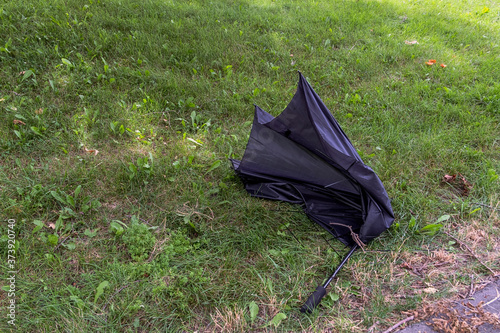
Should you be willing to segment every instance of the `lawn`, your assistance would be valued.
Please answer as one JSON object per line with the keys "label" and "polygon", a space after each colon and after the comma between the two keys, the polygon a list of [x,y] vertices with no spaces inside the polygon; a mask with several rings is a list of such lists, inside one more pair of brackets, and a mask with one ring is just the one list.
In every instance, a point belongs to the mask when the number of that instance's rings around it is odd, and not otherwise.
{"label": "lawn", "polygon": [[[0,330],[22,332],[352,332],[381,331],[436,300],[464,297],[500,272],[500,4],[494,1],[420,0],[334,0],[229,0],[225,1],[129,0],[14,0],[0,5],[0,287]],[[250,197],[230,166],[229,158],[241,158],[249,138],[255,103],[276,117],[286,106],[297,88],[298,71],[302,72],[346,132],[366,164],[378,173],[391,199],[396,219],[392,227],[353,256],[332,284],[319,309],[307,316],[297,310],[347,251],[304,216],[299,207]]]}

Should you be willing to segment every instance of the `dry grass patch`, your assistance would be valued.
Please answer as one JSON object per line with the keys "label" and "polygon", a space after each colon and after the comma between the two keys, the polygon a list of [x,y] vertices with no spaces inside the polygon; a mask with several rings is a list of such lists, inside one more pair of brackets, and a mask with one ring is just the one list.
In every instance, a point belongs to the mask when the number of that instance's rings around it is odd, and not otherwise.
{"label": "dry grass patch", "polygon": [[249,326],[245,318],[245,310],[241,308],[237,307],[233,308],[225,307],[223,310],[215,309],[215,313],[210,315],[211,316],[214,327],[208,330],[205,330],[205,332],[246,332],[250,330]]}

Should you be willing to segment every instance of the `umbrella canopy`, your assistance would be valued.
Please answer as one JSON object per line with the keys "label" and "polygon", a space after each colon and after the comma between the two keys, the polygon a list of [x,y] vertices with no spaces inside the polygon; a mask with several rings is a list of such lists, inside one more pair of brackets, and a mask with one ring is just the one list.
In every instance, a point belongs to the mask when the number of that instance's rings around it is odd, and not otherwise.
{"label": "umbrella canopy", "polygon": [[242,161],[232,159],[233,168],[243,181],[246,189],[252,196],[288,202],[301,205],[308,216],[336,238],[351,247],[356,244],[362,246],[375,238],[392,225],[394,217],[389,198],[380,179],[371,168],[365,165],[350,141],[330,112],[301,73],[296,93],[284,111],[275,118],[257,106],[250,136]]}

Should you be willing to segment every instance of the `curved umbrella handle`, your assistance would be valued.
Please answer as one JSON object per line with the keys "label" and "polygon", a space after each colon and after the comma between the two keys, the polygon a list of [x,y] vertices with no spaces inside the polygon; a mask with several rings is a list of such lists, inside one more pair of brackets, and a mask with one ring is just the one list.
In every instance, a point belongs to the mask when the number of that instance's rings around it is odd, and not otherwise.
{"label": "curved umbrella handle", "polygon": [[330,283],[344,265],[352,255],[358,248],[358,244],[354,244],[346,255],[341,262],[334,272],[327,280],[323,285],[318,286],[311,296],[308,299],[305,304],[301,307],[300,311],[303,313],[311,313],[319,304],[324,296],[326,295],[326,289]]}
{"label": "curved umbrella handle", "polygon": [[313,310],[318,306],[322,299],[326,294],[326,289],[321,285],[316,288],[316,289],[309,297],[300,310],[303,313],[312,313]]}

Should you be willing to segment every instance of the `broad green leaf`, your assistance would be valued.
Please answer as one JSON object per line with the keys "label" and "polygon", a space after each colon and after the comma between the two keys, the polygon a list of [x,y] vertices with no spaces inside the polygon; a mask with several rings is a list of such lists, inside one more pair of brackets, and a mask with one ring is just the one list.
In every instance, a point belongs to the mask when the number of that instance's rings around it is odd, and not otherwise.
{"label": "broad green leaf", "polygon": [[339,295],[335,293],[331,293],[333,292],[329,293],[328,294],[329,298],[333,301],[335,302],[339,300]]}
{"label": "broad green leaf", "polygon": [[196,122],[196,112],[194,111],[192,111],[191,115],[192,125],[194,129],[197,125]]}
{"label": "broad green leaf", "polygon": [[67,219],[72,217],[76,217],[77,215],[72,209],[68,207],[64,207],[62,211],[61,209],[60,217],[64,219]]}
{"label": "broad green leaf", "polygon": [[34,72],[31,70],[26,70],[24,74],[22,80],[23,81],[33,75],[34,75]]}
{"label": "broad green leaf", "polygon": [[62,228],[63,224],[63,220],[62,216],[59,216],[59,217],[56,222],[54,228],[54,229],[56,232]]}
{"label": "broad green leaf", "polygon": [[108,281],[104,281],[100,283],[96,290],[96,294],[94,299],[94,303],[96,302],[99,297],[103,294],[105,288],[109,287],[109,283]]}
{"label": "broad green leaf", "polygon": [[62,58],[61,61],[66,65],[69,67],[73,67],[73,64],[68,59],[64,58]]}
{"label": "broad green leaf", "polygon": [[249,303],[250,318],[251,322],[254,322],[258,314],[259,310],[259,308],[257,304],[253,301]]}
{"label": "broad green leaf", "polygon": [[415,217],[412,216],[409,223],[409,228],[414,228],[416,224],[416,220]]}
{"label": "broad green leaf", "polygon": [[33,229],[32,233],[33,235],[36,231],[37,232],[43,228],[44,227],[44,223],[42,221],[38,220],[34,220],[33,223],[37,226]]}
{"label": "broad green leaf", "polygon": [[420,233],[425,235],[432,236],[436,234],[443,226],[442,224],[430,224],[420,229]]}
{"label": "broad green leaf", "polygon": [[269,324],[274,326],[277,327],[280,325],[283,320],[287,318],[287,316],[283,313],[279,313],[274,316],[274,317],[270,322]]}
{"label": "broad green leaf", "polygon": [[215,161],[207,171],[206,174],[212,171],[217,168],[221,165],[221,161],[220,160],[216,160],[218,161]]}
{"label": "broad green leaf", "polygon": [[438,219],[435,223],[439,223],[447,220],[452,216],[449,215],[444,215],[439,218]]}
{"label": "broad green leaf", "polygon": [[34,126],[31,126],[30,129],[36,134],[40,136],[43,136],[43,134],[41,133],[39,128]]}
{"label": "broad green leaf", "polygon": [[280,251],[272,249],[271,248],[268,252],[272,255],[274,256],[278,256],[280,255]]}
{"label": "broad green leaf", "polygon": [[83,300],[82,300],[77,296],[72,295],[71,297],[70,295],[70,300],[74,302],[78,308],[82,309],[83,310],[85,306],[85,304]]}
{"label": "broad green leaf", "polygon": [[82,187],[81,185],[78,185],[74,192],[74,198],[76,199],[81,191]]}
{"label": "broad green leaf", "polygon": [[63,244],[64,248],[65,247],[69,250],[74,250],[76,248],[76,244],[73,242],[71,242],[67,244]]}
{"label": "broad green leaf", "polygon": [[95,237],[97,233],[97,228],[95,231],[89,230],[91,229],[86,229],[84,233],[84,235],[85,235],[91,238]]}
{"label": "broad green leaf", "polygon": [[66,195],[66,200],[69,205],[71,205],[71,207],[75,207],[75,201],[73,197],[69,195]]}
{"label": "broad green leaf", "polygon": [[60,193],[54,192],[56,191],[52,191],[50,192],[53,197],[60,202],[65,205],[67,205],[67,204],[66,200],[62,198],[59,194]]}
{"label": "broad green leaf", "polygon": [[496,173],[495,169],[490,169],[492,168],[488,169],[487,174],[489,177],[490,182],[493,182],[499,179],[499,175],[497,174]]}
{"label": "broad green leaf", "polygon": [[124,231],[125,230],[123,226],[121,225],[124,225],[123,222],[122,222],[118,220],[113,220],[110,224],[110,232],[114,233],[117,236],[121,235]]}

